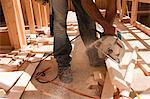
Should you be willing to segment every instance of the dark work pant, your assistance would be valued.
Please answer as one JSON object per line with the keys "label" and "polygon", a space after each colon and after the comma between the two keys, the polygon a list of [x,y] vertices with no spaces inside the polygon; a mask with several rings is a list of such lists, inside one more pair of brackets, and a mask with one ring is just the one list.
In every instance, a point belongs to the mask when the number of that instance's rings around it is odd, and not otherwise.
{"label": "dark work pant", "polygon": [[59,67],[65,67],[70,66],[70,63],[71,59],[70,54],[72,49],[71,44],[69,41],[69,39],[67,33],[67,27],[66,25],[67,11],[68,13],[67,8],[67,0],[51,0],[52,8],[54,12],[54,55],[57,61]]}
{"label": "dark work pant", "polygon": [[79,28],[80,34],[83,41],[86,47],[87,47],[93,42],[97,39],[96,37],[96,33],[95,29],[96,31],[96,26],[95,21],[93,21],[87,13],[86,13],[81,4],[81,1],[79,0],[72,0],[75,10],[77,17]]}
{"label": "dark work pant", "polygon": [[50,16],[50,32],[51,30],[50,35],[53,36],[54,36],[54,12],[52,8],[52,14]]}

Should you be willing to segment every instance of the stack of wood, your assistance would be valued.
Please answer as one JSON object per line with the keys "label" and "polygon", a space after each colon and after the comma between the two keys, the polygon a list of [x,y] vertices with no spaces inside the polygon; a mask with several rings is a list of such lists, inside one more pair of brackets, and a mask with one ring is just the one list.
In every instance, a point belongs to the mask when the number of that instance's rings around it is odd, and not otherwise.
{"label": "stack of wood", "polygon": [[[28,53],[25,53],[17,51],[13,51],[10,53],[16,53],[16,55],[12,57],[14,57],[14,59],[10,58],[12,59],[7,58],[9,59],[3,57],[0,59],[8,59],[4,61],[8,64],[15,59],[19,59],[23,61],[27,60],[26,59],[26,57],[28,61],[30,61],[28,65],[21,71],[16,71],[18,70],[6,72],[0,72],[0,98],[4,98],[5,99],[5,98],[10,99],[13,97],[15,99],[20,99],[21,96],[24,90],[28,84],[32,76],[40,61],[43,57],[44,54],[36,54],[27,58],[28,55]],[[6,64],[4,64],[4,62],[3,61],[3,65],[4,65],[6,65],[2,67],[7,68]],[[20,67],[24,65],[19,65]],[[4,57],[4,54],[3,55]],[[2,64],[2,61],[1,62]],[[22,87],[19,87],[20,86]]]}
{"label": "stack of wood", "polygon": [[13,71],[18,70],[18,69],[26,60],[28,58],[29,52],[19,51],[13,51],[7,54],[0,54],[0,71]]}

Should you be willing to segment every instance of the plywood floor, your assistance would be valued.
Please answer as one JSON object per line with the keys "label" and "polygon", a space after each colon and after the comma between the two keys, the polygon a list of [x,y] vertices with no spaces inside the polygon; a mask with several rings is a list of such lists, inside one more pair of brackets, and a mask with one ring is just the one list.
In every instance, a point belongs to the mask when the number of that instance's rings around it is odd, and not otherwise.
{"label": "plywood floor", "polygon": [[[72,53],[72,57],[73,57],[71,64],[73,73],[73,78],[74,78],[72,83],[68,84],[61,83],[58,78],[56,81],[57,82],[61,84],[63,85],[61,86],[65,86],[75,90],[79,92],[81,92],[91,96],[95,96],[95,91],[97,90],[89,89],[87,87],[87,82],[88,78],[93,71],[95,71],[99,70],[105,73],[105,68],[103,67],[91,67],[89,64],[88,57],[87,57],[85,52],[85,48],[81,40],[81,38],[77,38],[79,39],[74,42],[75,46],[75,47]],[[21,99],[87,99],[89,98],[78,95],[60,87],[49,83],[45,84],[42,84],[36,81],[34,77],[36,75],[34,75],[32,79],[26,89],[24,93],[23,94]],[[54,59],[50,61],[44,61],[39,67],[36,72],[40,71],[45,68],[49,66],[53,67],[48,71],[46,73],[46,78],[51,79],[55,77],[57,73],[57,64],[55,60]]]}

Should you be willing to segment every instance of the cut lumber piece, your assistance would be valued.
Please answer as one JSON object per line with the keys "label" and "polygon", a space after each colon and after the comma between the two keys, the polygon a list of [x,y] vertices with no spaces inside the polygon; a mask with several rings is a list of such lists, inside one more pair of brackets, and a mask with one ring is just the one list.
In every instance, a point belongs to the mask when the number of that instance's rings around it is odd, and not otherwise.
{"label": "cut lumber piece", "polygon": [[[19,78],[22,74],[24,72],[22,71],[19,71],[15,72],[0,72],[0,88],[4,89],[5,92],[8,92]],[[0,94],[2,94],[1,92]]]}
{"label": "cut lumber piece", "polygon": [[93,72],[94,78],[95,82],[96,81],[101,85],[105,84],[104,83],[104,75],[99,71],[95,71]]}
{"label": "cut lumber piece", "polygon": [[0,64],[7,64],[11,62],[12,58],[0,58]]}
{"label": "cut lumber piece", "polygon": [[0,72],[10,72],[18,70],[18,66],[16,65],[0,65]]}
{"label": "cut lumber piece", "polygon": [[119,66],[120,65],[111,59],[107,58],[106,60],[106,64],[108,72],[110,77],[111,83],[121,90],[130,90],[127,84],[126,83],[123,79],[124,78],[119,67]]}
{"label": "cut lumber piece", "polygon": [[131,60],[127,68],[127,69],[124,80],[125,80],[128,85],[130,85],[132,83],[134,76],[133,78],[134,74],[134,71],[135,65],[137,61],[137,53],[138,49],[139,48],[135,47],[131,55]]}
{"label": "cut lumber piece", "polygon": [[146,64],[142,64],[139,62],[138,61],[136,65],[143,71],[146,76],[150,76],[150,66],[149,66]]}
{"label": "cut lumber piece", "polygon": [[31,51],[34,53],[46,53],[53,52],[53,45],[44,45],[37,48],[35,48]]}
{"label": "cut lumber piece", "polygon": [[17,59],[15,60],[10,62],[8,65],[13,66],[15,67],[16,65],[16,67],[19,66],[23,63],[23,60],[21,59]]}
{"label": "cut lumber piece", "polygon": [[107,72],[106,75],[104,84],[101,97],[100,99],[113,99],[113,95],[114,91],[115,90],[114,85],[112,85],[109,74]]}
{"label": "cut lumber piece", "polygon": [[41,60],[42,56],[44,55],[42,54],[36,54],[35,56],[28,59],[28,61],[33,62]]}
{"label": "cut lumber piece", "polygon": [[96,89],[98,86],[98,82],[94,80],[94,77],[92,76],[90,76],[87,81],[86,81],[88,85],[87,86],[88,89]]}
{"label": "cut lumber piece", "polygon": [[5,90],[0,88],[0,97],[4,97],[6,95],[6,91]]}
{"label": "cut lumber piece", "polygon": [[15,58],[25,60],[27,57],[29,53],[21,52],[19,53],[17,53],[19,54],[15,56]]}
{"label": "cut lumber piece", "polygon": [[[28,65],[28,66],[25,70],[22,75],[16,83],[10,90],[8,96],[7,94],[7,99],[20,99],[21,96],[26,87],[30,80],[33,74],[39,63],[40,62],[35,62],[37,63],[32,63]],[[42,58],[44,54],[37,54],[35,55],[39,58]]]}

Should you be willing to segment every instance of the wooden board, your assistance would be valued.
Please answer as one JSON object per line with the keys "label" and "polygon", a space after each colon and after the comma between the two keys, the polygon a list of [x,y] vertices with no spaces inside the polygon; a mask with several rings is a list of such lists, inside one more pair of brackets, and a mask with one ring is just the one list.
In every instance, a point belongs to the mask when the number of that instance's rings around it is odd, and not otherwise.
{"label": "wooden board", "polygon": [[[21,96],[26,87],[30,80],[33,74],[39,63],[39,62],[35,63],[32,63],[28,65],[28,66],[25,70],[22,75],[16,83],[10,90],[7,96],[7,99],[20,99]],[[43,54],[38,54],[38,55],[41,59],[43,56]]]}
{"label": "wooden board", "polygon": [[24,72],[22,71],[18,71],[16,72],[0,72],[0,88],[4,89],[7,93],[11,87],[12,87],[22,74]]}

